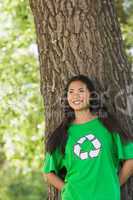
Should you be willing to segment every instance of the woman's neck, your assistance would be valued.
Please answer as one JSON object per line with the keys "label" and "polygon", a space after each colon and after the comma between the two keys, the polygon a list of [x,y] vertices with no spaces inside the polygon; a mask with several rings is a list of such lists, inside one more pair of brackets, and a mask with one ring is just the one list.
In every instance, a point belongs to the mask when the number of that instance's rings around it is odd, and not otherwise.
{"label": "woman's neck", "polygon": [[72,122],[77,123],[84,123],[95,118],[96,117],[98,116],[93,114],[88,110],[81,110],[83,111],[79,110],[79,111],[75,111],[75,120]]}

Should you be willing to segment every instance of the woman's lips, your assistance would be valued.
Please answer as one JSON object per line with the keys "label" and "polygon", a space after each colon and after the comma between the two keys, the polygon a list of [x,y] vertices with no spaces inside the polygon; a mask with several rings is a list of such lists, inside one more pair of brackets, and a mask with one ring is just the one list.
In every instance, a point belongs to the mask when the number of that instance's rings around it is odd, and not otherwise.
{"label": "woman's lips", "polygon": [[84,101],[73,101],[72,103],[76,105],[78,105],[82,102]]}

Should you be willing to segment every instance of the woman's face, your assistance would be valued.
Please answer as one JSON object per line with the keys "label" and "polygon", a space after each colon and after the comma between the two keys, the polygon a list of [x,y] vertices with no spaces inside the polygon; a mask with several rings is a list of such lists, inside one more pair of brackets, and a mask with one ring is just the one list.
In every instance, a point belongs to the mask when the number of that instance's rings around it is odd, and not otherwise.
{"label": "woman's face", "polygon": [[87,87],[83,82],[79,81],[75,81],[71,82],[68,88],[67,97],[68,102],[70,107],[75,110],[82,110],[88,108],[89,102],[90,93]]}

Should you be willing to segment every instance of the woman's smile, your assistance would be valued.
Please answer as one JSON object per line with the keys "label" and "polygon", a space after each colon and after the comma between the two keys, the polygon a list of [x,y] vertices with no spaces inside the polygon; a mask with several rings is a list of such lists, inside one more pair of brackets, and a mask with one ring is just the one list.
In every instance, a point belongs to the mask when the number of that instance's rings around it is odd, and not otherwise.
{"label": "woman's smile", "polygon": [[87,88],[85,84],[80,81],[74,81],[76,82],[72,82],[69,87],[68,92],[67,99],[68,97],[68,102],[71,108],[72,107],[74,110],[78,108],[79,110],[79,108],[82,109],[87,107],[89,100],[90,93]]}
{"label": "woman's smile", "polygon": [[82,103],[84,101],[79,100],[81,101],[77,100],[74,100],[76,101],[72,101],[73,104],[78,105]]}

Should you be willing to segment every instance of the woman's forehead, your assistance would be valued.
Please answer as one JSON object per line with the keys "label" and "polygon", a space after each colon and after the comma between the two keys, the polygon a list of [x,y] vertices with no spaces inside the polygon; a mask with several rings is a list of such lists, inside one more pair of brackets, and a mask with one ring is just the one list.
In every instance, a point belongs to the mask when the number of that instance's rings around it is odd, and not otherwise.
{"label": "woman's forehead", "polygon": [[72,82],[71,82],[68,88],[71,89],[75,89],[84,88],[88,88],[85,86],[87,85],[80,81],[74,81]]}

